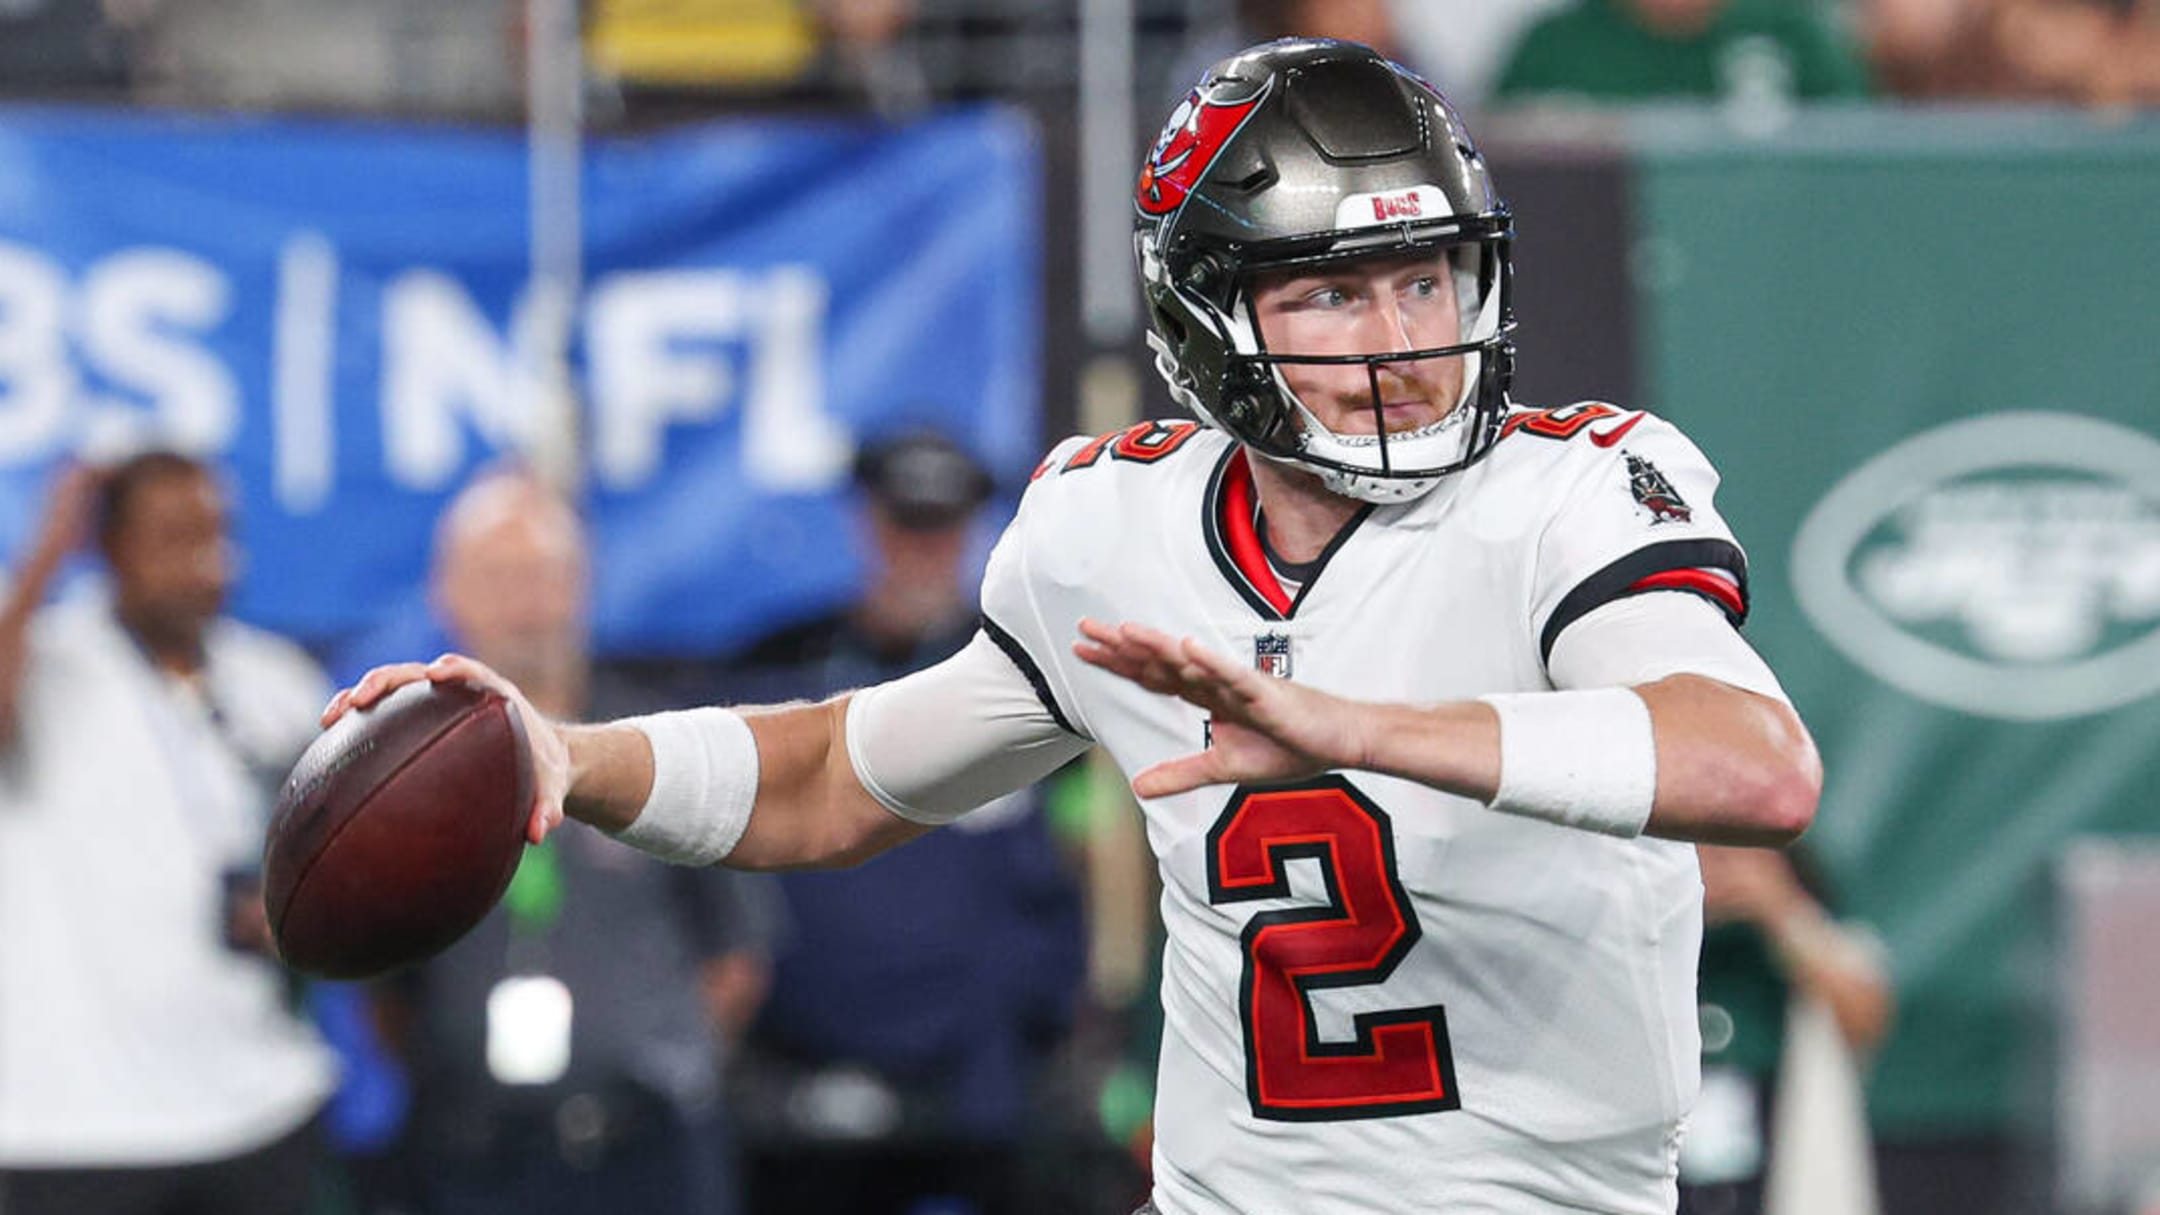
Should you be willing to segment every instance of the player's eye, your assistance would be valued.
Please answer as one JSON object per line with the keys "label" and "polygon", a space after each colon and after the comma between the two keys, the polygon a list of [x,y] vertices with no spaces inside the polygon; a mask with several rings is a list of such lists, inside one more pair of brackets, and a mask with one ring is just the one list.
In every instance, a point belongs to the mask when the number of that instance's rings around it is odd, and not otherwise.
{"label": "player's eye", "polygon": [[1305,302],[1315,307],[1332,309],[1346,306],[1350,301],[1350,294],[1339,286],[1330,285],[1318,288],[1305,296]]}

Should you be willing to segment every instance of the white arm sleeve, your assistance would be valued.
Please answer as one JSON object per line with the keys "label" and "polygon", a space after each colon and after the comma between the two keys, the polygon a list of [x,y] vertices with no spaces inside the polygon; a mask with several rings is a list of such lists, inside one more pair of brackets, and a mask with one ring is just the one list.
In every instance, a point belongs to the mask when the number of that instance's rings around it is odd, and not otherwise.
{"label": "white arm sleeve", "polygon": [[958,654],[928,669],[857,692],[848,706],[845,739],[850,760],[861,786],[897,816],[926,825],[947,824],[980,806],[1031,784],[1087,750],[1093,744],[1060,726],[1018,665],[980,631]]}
{"label": "white arm sleeve", "polygon": [[1548,671],[1556,689],[1574,689],[1633,686],[1684,673],[1701,675],[1784,703],[1789,701],[1774,674],[1718,609],[1692,593],[1658,591],[1630,596],[1604,604],[1569,625],[1557,637],[1548,661]]}

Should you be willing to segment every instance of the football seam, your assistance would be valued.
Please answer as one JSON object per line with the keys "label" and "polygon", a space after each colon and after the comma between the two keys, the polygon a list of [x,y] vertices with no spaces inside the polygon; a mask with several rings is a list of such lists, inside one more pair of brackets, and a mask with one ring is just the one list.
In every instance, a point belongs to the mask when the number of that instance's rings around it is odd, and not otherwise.
{"label": "football seam", "polygon": [[[437,729],[412,748],[408,756],[376,782],[376,788],[360,800],[321,844],[314,851],[307,863],[295,877],[282,909],[272,927],[273,939],[280,938],[292,904],[299,896],[314,869],[378,793],[415,762],[438,741],[470,721],[473,714],[467,713],[457,717]],[[507,708],[507,701],[494,693],[486,694]],[[491,702],[482,707],[492,708]]]}

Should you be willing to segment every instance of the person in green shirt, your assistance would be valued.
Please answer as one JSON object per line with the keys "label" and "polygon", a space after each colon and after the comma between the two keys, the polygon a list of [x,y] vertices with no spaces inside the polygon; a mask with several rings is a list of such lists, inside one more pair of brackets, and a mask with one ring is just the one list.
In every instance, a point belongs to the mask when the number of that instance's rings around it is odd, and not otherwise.
{"label": "person in green shirt", "polygon": [[1614,101],[1684,98],[1718,99],[1765,93],[1789,100],[1866,96],[1869,77],[1856,47],[1816,5],[1806,0],[1582,0],[1534,25],[1518,45],[1494,93],[1501,102],[1540,98],[1573,98]]}

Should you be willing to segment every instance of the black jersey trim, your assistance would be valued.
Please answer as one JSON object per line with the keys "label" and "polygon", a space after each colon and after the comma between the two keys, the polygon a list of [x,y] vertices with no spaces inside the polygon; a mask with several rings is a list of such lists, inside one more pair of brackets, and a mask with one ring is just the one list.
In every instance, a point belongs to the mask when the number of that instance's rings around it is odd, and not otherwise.
{"label": "black jersey trim", "polygon": [[1306,562],[1294,562],[1282,557],[1276,551],[1268,536],[1263,513],[1255,522],[1255,528],[1263,554],[1279,576],[1285,575],[1302,585],[1310,583],[1317,575],[1325,560],[1326,553]]}
{"label": "black jersey trim", "polygon": [[1061,708],[1043,672],[1022,644],[1015,637],[984,614],[980,619],[982,629],[1024,675],[1038,699],[1060,728],[1076,737],[1087,739],[1087,735],[1076,728]]}
{"label": "black jersey trim", "polygon": [[1741,607],[1739,611],[1707,594],[1699,596],[1719,607],[1736,629],[1746,621],[1748,599],[1746,558],[1737,545],[1725,540],[1705,538],[1659,542],[1630,552],[1586,578],[1564,597],[1544,626],[1540,636],[1540,662],[1548,661],[1557,639],[1568,626],[1602,605],[1652,590],[1675,589],[1697,594],[1684,588],[1637,587],[1643,579],[1672,570],[1708,567],[1730,571],[1736,577]]}
{"label": "black jersey trim", "polygon": [[1376,510],[1376,504],[1365,503],[1344,524],[1313,561],[1309,565],[1309,575],[1302,576],[1301,586],[1293,601],[1291,612],[1292,617],[1315,586],[1324,569],[1351,537]]}

